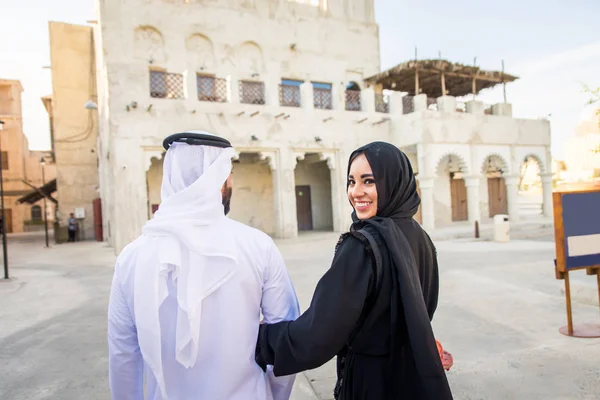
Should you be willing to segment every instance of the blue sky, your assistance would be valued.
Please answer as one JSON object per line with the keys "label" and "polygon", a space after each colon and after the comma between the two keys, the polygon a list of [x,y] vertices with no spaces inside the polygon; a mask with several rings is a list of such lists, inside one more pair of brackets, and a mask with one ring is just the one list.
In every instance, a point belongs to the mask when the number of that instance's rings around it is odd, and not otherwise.
{"label": "blue sky", "polygon": [[[432,0],[428,1],[390,0],[375,0],[376,17],[380,27],[380,42],[382,69],[414,57],[414,48],[418,47],[419,58],[436,58],[439,51],[445,59],[471,64],[477,56],[477,64],[485,69],[500,69],[501,59],[505,60],[506,71],[522,79],[507,86],[508,99],[513,105],[513,114],[517,117],[535,118],[550,115],[553,139],[553,154],[561,158],[565,139],[572,135],[578,121],[589,109],[585,110],[586,95],[581,90],[582,83],[600,87],[600,31],[598,27],[600,12],[600,0],[505,0],[498,2],[475,0]],[[21,79],[24,89],[24,129],[33,149],[49,148],[48,120],[39,97],[51,93],[50,71],[41,67],[49,65],[48,20],[85,24],[85,20],[94,19],[94,0],[0,0],[1,23],[0,34],[4,39],[0,53],[0,78]],[[479,99],[489,102],[502,101],[501,89],[483,92]]]}

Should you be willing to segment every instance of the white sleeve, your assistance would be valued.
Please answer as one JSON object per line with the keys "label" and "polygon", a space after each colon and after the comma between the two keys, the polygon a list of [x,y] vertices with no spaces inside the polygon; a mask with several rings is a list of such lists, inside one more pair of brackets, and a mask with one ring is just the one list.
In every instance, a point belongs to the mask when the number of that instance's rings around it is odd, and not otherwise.
{"label": "white sleeve", "polygon": [[[289,276],[283,259],[277,247],[273,244],[269,255],[262,295],[261,310],[264,317],[263,323],[275,323],[284,320],[294,320],[298,318],[300,314],[299,304],[297,298],[293,285]],[[296,375],[279,377],[275,377],[272,372],[272,368],[270,365],[267,371],[267,378],[270,385],[274,400],[285,400],[289,399]]]}
{"label": "white sleeve", "polygon": [[108,340],[109,362],[109,382],[113,400],[143,400],[143,362],[137,338],[137,331],[131,313],[123,295],[118,275],[118,264],[113,277],[108,310]]}

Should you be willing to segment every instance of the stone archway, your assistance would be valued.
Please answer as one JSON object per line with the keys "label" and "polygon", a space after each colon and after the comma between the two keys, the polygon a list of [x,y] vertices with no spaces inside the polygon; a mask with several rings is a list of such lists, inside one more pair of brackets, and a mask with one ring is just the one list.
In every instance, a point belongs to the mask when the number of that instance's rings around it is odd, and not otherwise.
{"label": "stone archway", "polygon": [[161,192],[164,156],[165,152],[160,156],[154,156],[150,158],[150,164],[146,171],[147,204],[147,211],[148,219],[152,218],[153,214],[157,211],[161,201]]}
{"label": "stone archway", "polygon": [[297,157],[297,163],[294,172],[295,179],[296,213],[298,225],[298,231],[308,231],[312,230],[321,231],[334,231],[334,220],[331,172],[331,162],[327,159],[325,155],[318,153],[307,153]]}
{"label": "stone archway", "polygon": [[509,165],[504,158],[498,154],[491,154],[485,158],[481,168],[482,175],[480,189],[480,197],[489,199],[483,206],[482,214],[491,218],[499,214],[508,214],[508,197],[505,176],[508,172]]}
{"label": "stone archway", "polygon": [[543,211],[544,195],[544,185],[542,179],[542,175],[545,171],[544,165],[539,156],[533,154],[529,154],[522,158],[520,166],[518,187],[519,199],[519,213],[523,216],[537,216],[542,215]]}
{"label": "stone archway", "polygon": [[458,155],[452,153],[446,155],[441,158],[436,167],[436,176],[434,186],[434,193],[436,225],[441,224],[441,225],[459,221],[465,221],[469,219],[466,182],[465,177],[468,171],[464,159]]}
{"label": "stone archway", "polygon": [[273,172],[268,159],[260,153],[254,152],[241,152],[233,164],[233,182],[230,217],[233,219],[272,235],[277,233],[274,195]]}

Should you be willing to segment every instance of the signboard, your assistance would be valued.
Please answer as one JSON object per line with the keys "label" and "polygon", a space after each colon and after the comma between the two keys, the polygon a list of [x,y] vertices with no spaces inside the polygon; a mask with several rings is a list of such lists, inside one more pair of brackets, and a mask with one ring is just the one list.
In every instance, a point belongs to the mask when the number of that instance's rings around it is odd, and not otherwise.
{"label": "signboard", "polygon": [[75,212],[74,214],[76,219],[84,219],[85,217],[85,208],[81,207],[77,208],[75,208]]}
{"label": "signboard", "polygon": [[586,269],[588,275],[596,275],[600,297],[600,186],[587,185],[582,187],[566,188],[553,193],[555,239],[556,249],[555,271],[557,279],[564,279],[567,314],[567,326],[562,327],[558,330],[565,335],[577,337],[600,337],[600,325],[592,325],[586,324],[573,326],[569,275],[571,271]]}
{"label": "signboard", "polygon": [[565,192],[553,192],[556,251],[556,269],[559,274],[571,270],[583,269],[595,266],[600,268],[600,188],[596,190],[588,190]]}

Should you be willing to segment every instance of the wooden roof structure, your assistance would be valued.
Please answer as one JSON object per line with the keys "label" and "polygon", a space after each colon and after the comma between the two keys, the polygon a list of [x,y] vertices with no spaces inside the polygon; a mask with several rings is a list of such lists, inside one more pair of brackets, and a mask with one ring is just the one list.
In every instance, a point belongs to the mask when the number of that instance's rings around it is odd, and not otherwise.
{"label": "wooden roof structure", "polygon": [[408,61],[366,79],[365,82],[370,86],[381,85],[383,89],[406,92],[410,95],[425,94],[429,97],[434,98],[440,97],[444,93],[451,96],[459,97],[471,94],[478,94],[481,90],[490,88],[499,84],[503,84],[515,81],[518,77],[497,71],[486,71],[477,67],[454,63],[441,59],[432,59],[428,60],[416,60]]}

